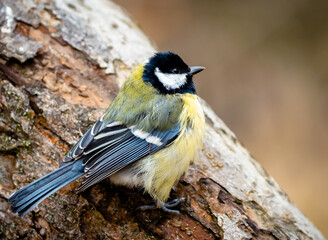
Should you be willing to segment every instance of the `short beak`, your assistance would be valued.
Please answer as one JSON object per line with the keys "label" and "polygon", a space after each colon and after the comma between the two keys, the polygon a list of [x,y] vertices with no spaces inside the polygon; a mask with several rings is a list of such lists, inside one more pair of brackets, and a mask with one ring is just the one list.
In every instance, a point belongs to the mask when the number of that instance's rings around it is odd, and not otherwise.
{"label": "short beak", "polygon": [[200,72],[205,69],[205,67],[199,66],[192,66],[194,67],[190,67],[190,70],[189,75],[194,75]]}

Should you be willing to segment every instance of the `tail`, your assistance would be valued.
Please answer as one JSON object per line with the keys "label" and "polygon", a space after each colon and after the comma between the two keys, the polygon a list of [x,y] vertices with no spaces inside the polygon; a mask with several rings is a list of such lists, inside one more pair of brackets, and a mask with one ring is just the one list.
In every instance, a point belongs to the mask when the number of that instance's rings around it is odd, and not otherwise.
{"label": "tail", "polygon": [[53,193],[57,191],[68,184],[72,182],[83,175],[84,175],[84,167],[81,160],[78,160],[63,166],[56,170],[41,178],[19,190],[10,197],[8,201],[12,204],[11,209],[15,214],[16,212],[21,216],[23,216],[43,200]]}

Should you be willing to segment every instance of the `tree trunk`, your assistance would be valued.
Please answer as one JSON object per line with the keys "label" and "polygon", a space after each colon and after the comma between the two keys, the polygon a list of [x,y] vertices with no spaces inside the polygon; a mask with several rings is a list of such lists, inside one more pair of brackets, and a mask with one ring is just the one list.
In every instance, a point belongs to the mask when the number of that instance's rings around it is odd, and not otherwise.
{"label": "tree trunk", "polygon": [[160,210],[140,212],[136,207],[151,203],[152,199],[141,191],[114,186],[105,180],[78,195],[74,192],[81,180],[71,184],[45,200],[23,218],[11,213],[7,200],[16,190],[56,169],[68,150],[101,115],[116,95],[120,86],[133,67],[147,59],[155,50],[145,36],[121,9],[108,0],[83,1],[79,0],[28,0],[24,1],[0,0],[0,132],[0,239],[7,239],[176,239],[325,239],[322,235],[289,199],[276,183],[253,158],[236,137],[206,104],[202,101],[207,123],[204,147],[188,173],[171,192],[171,197],[185,197],[186,201],[180,206],[181,215],[167,214]]}

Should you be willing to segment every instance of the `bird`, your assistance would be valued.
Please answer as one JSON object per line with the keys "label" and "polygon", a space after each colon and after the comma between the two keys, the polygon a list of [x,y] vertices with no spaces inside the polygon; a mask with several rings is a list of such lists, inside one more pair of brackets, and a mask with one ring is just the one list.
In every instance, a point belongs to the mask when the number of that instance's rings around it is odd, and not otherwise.
{"label": "bird", "polygon": [[114,184],[134,188],[142,189],[153,198],[155,204],[142,206],[139,210],[146,210],[159,208],[166,212],[179,214],[178,210],[171,209],[182,202],[185,198],[179,198],[167,202],[172,188],[175,184],[187,170],[202,146],[205,133],[205,118],[193,80],[193,76],[206,68],[199,66],[189,67],[178,54],[171,52],[156,52],[145,62],[137,66],[123,84],[120,90],[104,114],[76,143],[64,158],[57,169],[24,187],[13,194],[8,200],[11,205],[11,211],[23,216],[46,198],[57,191],[80,177],[85,177],[77,190],[78,193],[107,178]]}

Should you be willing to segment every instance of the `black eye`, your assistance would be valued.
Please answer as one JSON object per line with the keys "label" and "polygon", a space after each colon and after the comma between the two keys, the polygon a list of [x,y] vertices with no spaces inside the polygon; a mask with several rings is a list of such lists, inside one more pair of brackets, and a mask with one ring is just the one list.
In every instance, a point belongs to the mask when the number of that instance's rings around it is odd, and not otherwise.
{"label": "black eye", "polygon": [[175,68],[171,70],[172,73],[177,74],[179,73],[179,69]]}

